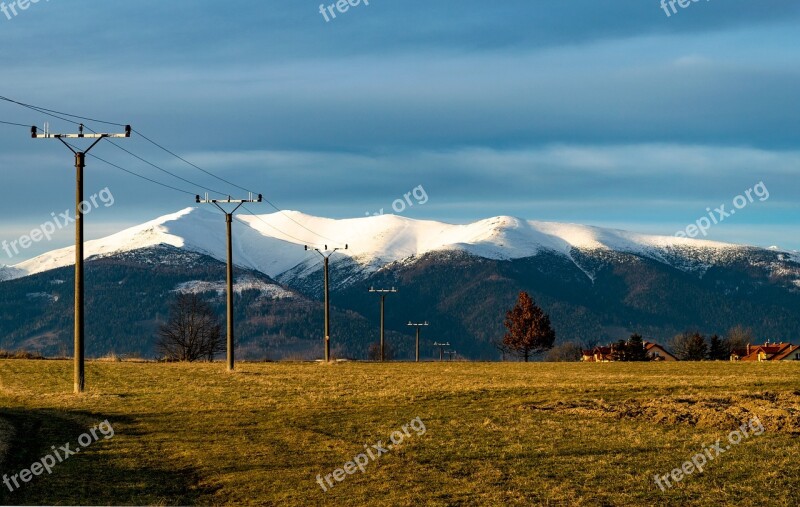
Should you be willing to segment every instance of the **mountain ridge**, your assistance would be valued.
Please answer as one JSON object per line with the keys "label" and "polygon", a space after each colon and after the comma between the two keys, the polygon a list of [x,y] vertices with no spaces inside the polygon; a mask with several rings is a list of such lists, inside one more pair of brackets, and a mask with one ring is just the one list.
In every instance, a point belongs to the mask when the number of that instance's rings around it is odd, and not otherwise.
{"label": "mountain ridge", "polygon": [[[282,211],[263,215],[239,215],[234,225],[234,261],[237,266],[258,271],[283,282],[309,275],[318,269],[319,259],[304,251],[303,245],[324,245],[332,237],[346,238],[350,248],[337,254],[333,262],[349,259],[365,276],[393,263],[439,251],[463,251],[479,257],[497,260],[509,260],[532,257],[543,251],[552,251],[570,258],[589,278],[593,277],[573,256],[574,251],[615,251],[643,256],[686,271],[702,271],[720,260],[741,255],[749,251],[768,251],[786,256],[787,260],[798,261],[798,253],[713,241],[644,234],[580,224],[536,221],[507,216],[492,217],[467,224],[453,224],[388,215],[348,219],[332,219],[313,216],[294,211]],[[226,260],[224,221],[222,214],[205,209],[189,207],[102,238],[85,242],[85,255],[88,260],[163,244],[207,255],[222,261]],[[74,264],[74,246],[51,251],[15,265],[0,268],[0,280],[14,279]]]}

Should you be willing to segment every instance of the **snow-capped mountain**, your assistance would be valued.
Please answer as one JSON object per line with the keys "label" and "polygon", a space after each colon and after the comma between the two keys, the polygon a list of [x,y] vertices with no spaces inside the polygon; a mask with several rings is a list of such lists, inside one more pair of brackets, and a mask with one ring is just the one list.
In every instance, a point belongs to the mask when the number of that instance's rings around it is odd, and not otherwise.
{"label": "snow-capped mountain", "polygon": [[[635,332],[662,342],[687,329],[720,334],[737,325],[752,328],[757,339],[795,340],[800,323],[800,260],[793,252],[681,238],[647,235],[580,225],[531,221],[509,217],[497,217],[462,225],[410,219],[391,215],[335,220],[288,211],[257,216],[241,214],[234,223],[235,292],[238,336],[249,357],[319,357],[322,284],[320,256],[303,246],[350,246],[332,257],[331,272],[332,323],[336,355],[364,358],[376,335],[377,305],[369,286],[398,287],[385,322],[392,346],[402,356],[412,354],[407,321],[428,320],[427,338],[451,342],[467,357],[490,359],[498,357],[492,343],[504,335],[503,317],[521,290],[526,291],[549,313],[559,340],[604,344]],[[199,293],[224,314],[226,242],[225,216],[207,208],[188,208],[86,244],[87,332],[92,354],[128,352],[153,357],[153,338],[176,293]],[[0,349],[24,348],[57,355],[71,341],[72,283],[73,248],[64,248],[0,270],[0,314],[14,317],[0,320]]]}
{"label": "snow-capped mountain", "polygon": [[[571,259],[583,269],[573,255],[574,251],[602,251],[628,253],[649,258],[685,270],[702,270],[713,264],[747,254],[753,247],[667,236],[655,236],[581,225],[531,221],[509,217],[495,217],[464,225],[456,225],[432,221],[416,220],[390,215],[338,220],[315,217],[292,211],[253,216],[241,213],[234,224],[234,257],[236,265],[258,271],[285,283],[307,276],[319,269],[319,256],[305,250],[303,246],[349,246],[349,250],[342,250],[333,260],[349,259],[355,268],[351,283],[365,277],[390,263],[416,258],[432,252],[461,251],[486,259],[505,260],[528,258],[544,251],[557,253]],[[167,245],[207,255],[224,261],[226,257],[225,221],[220,213],[204,208],[186,208],[104,238],[87,242],[85,248],[86,258],[98,258],[160,245]],[[50,252],[0,271],[3,279],[11,279],[72,265],[74,249],[69,247]],[[784,251],[788,259],[794,254]]]}

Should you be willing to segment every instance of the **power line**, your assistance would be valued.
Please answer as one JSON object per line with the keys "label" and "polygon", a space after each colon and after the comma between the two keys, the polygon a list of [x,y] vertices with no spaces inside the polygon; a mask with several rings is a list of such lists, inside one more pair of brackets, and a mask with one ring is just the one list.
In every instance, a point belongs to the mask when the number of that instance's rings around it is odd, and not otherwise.
{"label": "power line", "polygon": [[134,130],[134,132],[147,141],[160,149],[192,167],[201,171],[225,183],[249,193],[255,193],[255,192],[216,175],[189,161],[146,136],[138,130]]}
{"label": "power line", "polygon": [[89,156],[110,166],[147,181],[161,186],[166,188],[190,195],[196,195],[196,193],[184,190],[152,179],[129,170],[101,158],[95,155],[91,154]]}
{"label": "power line", "polygon": [[[134,132],[144,139],[160,149],[192,167],[205,173],[221,181],[237,188],[251,193],[255,192],[216,175],[205,169],[189,161],[146,136],[140,131],[134,129]],[[270,206],[300,227],[320,238],[332,241],[336,241],[331,238],[327,237],[312,230],[303,224],[295,220],[282,209],[268,199],[263,198],[263,202],[265,202]]]}
{"label": "power line", "polygon": [[31,125],[26,125],[18,123],[11,122],[0,120],[0,124],[4,124],[8,125],[17,126],[28,128],[31,128]]}
{"label": "power line", "polygon": [[[81,116],[71,114],[24,103],[0,95],[0,100],[6,101],[12,103],[31,109],[41,112],[50,113],[54,113],[60,115],[98,123],[116,126],[125,127],[126,125],[119,123],[105,121]],[[78,124],[78,122],[75,122],[58,117],[59,119]]]}
{"label": "power line", "polygon": [[123,151],[144,163],[156,169],[187,183],[219,195],[226,196],[227,194],[210,188],[189,180],[167,170],[143,158],[124,148],[116,143],[111,142],[112,145]]}
{"label": "power line", "polygon": [[[245,206],[242,208],[255,218],[270,228],[289,238],[290,238],[304,245],[310,243],[310,242],[300,239],[292,235],[285,232],[270,224],[254,213]],[[245,225],[250,225],[245,223]]]}
{"label": "power line", "polygon": [[[1,95],[0,100],[15,104],[69,123],[78,124],[81,123],[64,117],[74,118],[92,122],[125,127],[124,124],[107,121],[63,112],[17,101]],[[248,192],[255,193],[224,178],[217,176],[211,172],[187,160],[146,136],[136,129],[137,134],[150,143],[187,164],[223,182]],[[216,194],[224,196],[228,194],[199,184],[175,174],[157,165],[150,162],[113,142],[114,146],[152,167],[180,180]],[[280,213],[286,218],[308,232],[319,238],[335,242],[335,240],[311,229],[302,223],[294,219],[281,208],[265,197],[263,201]],[[85,127],[90,131],[96,133],[91,128]],[[274,230],[279,230],[271,226]],[[145,179],[147,178],[137,175]],[[158,183],[164,186],[169,186]]]}

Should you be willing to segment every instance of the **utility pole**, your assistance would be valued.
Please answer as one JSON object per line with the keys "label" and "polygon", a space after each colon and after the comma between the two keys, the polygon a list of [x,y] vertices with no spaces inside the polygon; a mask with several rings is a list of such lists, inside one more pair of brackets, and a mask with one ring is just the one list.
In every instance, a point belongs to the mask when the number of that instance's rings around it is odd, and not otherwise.
{"label": "utility pole", "polygon": [[453,357],[457,355],[457,352],[453,350],[454,351],[447,351],[444,353],[448,354],[449,358],[449,362],[453,360]]}
{"label": "utility pole", "polygon": [[442,343],[435,342],[433,345],[439,348],[440,356],[440,362],[442,362],[444,357],[444,351],[445,347],[450,347],[450,342]]}
{"label": "utility pole", "polygon": [[[213,204],[223,212],[226,216],[227,240],[227,349],[227,370],[230,372],[234,371],[235,364],[234,351],[234,305],[233,282],[232,227],[233,214],[245,203],[261,203],[263,198],[260,193],[257,199],[253,199],[252,192],[248,199],[232,200],[229,195],[227,200],[223,200],[209,199],[207,193],[202,201],[199,195],[196,196],[196,203]],[[236,204],[235,208],[229,212],[219,204]]]}
{"label": "utility pole", "polygon": [[393,287],[390,289],[376,289],[372,286],[369,290],[370,293],[376,293],[380,295],[380,361],[384,363],[385,355],[384,349],[385,337],[385,302],[386,296],[390,293],[397,293],[398,291]]}
{"label": "utility pole", "polygon": [[330,311],[329,288],[329,259],[337,250],[348,250],[349,245],[345,244],[344,248],[336,247],[330,250],[326,244],[322,249],[305,246],[306,251],[312,250],[317,252],[323,258],[324,270],[324,359],[325,363],[330,362]]}
{"label": "utility pole", "polygon": [[424,323],[412,323],[410,320],[407,325],[409,326],[416,327],[416,357],[415,361],[418,362],[420,361],[420,354],[419,356],[420,348],[420,333],[421,327],[425,327],[430,326],[426,320]]}
{"label": "utility pole", "polygon": [[[82,393],[85,388],[85,367],[84,363],[85,347],[84,298],[84,263],[83,244],[84,240],[83,181],[86,155],[104,138],[128,138],[132,135],[130,125],[125,126],[125,132],[121,134],[107,133],[98,133],[84,134],[84,124],[79,124],[79,134],[51,134],[47,126],[41,135],[36,127],[31,127],[31,137],[35,139],[59,139],[75,156],[76,182],[75,252],[74,319],[74,394]],[[82,151],[77,151],[63,139],[94,139],[93,143],[86,149]]]}

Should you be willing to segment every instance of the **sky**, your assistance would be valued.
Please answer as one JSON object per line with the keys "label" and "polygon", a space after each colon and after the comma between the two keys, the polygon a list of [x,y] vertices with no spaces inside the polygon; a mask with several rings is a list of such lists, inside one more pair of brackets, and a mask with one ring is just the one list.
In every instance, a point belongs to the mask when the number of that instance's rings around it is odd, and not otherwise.
{"label": "sky", "polygon": [[[212,191],[242,199],[245,189],[259,192],[279,208],[338,219],[394,212],[397,200],[421,185],[427,199],[409,198],[399,214],[411,218],[463,223],[500,215],[616,228],[672,236],[711,214],[717,222],[698,238],[799,250],[800,188],[800,3],[787,0],[709,0],[662,8],[661,0],[477,1],[370,0],[342,12],[313,0],[205,1],[42,0],[23,10],[5,0],[8,14],[0,14],[0,96],[53,110],[134,127],[134,137],[116,142],[139,159],[104,140],[91,153],[128,170],[179,189],[164,188],[89,157],[85,177],[86,196],[108,189],[114,205],[99,204],[85,219],[87,238],[98,238],[194,204],[194,194]],[[1,201],[0,240],[16,240],[75,205],[73,155],[55,139],[30,139],[29,129],[0,124]],[[7,102],[0,102],[0,120],[72,133],[78,126]],[[0,250],[0,264],[12,264],[75,241],[67,227],[15,254]],[[148,143],[139,133],[230,183],[216,179]],[[122,127],[86,121],[93,130],[115,132]],[[276,210],[264,202],[248,209],[265,214]]]}

